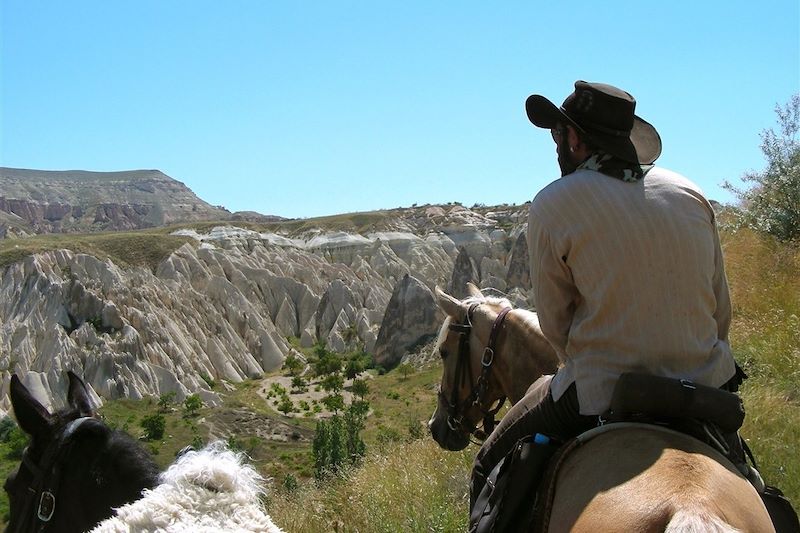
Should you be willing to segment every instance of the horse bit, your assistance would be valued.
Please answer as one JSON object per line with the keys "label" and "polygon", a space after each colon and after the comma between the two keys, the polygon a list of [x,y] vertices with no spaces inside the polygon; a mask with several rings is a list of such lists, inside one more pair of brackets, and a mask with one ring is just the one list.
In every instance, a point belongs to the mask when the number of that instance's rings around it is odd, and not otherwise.
{"label": "horse bit", "polygon": [[[450,324],[447,329],[459,333],[459,342],[455,374],[455,379],[450,400],[440,389],[439,395],[448,404],[447,417],[448,428],[453,431],[466,430],[468,434],[484,439],[491,433],[496,424],[495,416],[506,401],[506,396],[501,397],[494,409],[486,409],[483,405],[483,397],[486,391],[495,355],[495,345],[499,332],[507,314],[511,311],[510,307],[504,308],[499,312],[492,326],[488,342],[481,358],[482,369],[477,382],[473,379],[469,346],[469,338],[472,327],[471,318],[475,310],[481,303],[473,303],[469,308],[463,323]],[[461,412],[473,405],[478,405],[483,414],[483,433],[481,436],[477,427],[466,427]],[[470,384],[471,392],[462,402],[458,402],[458,392],[468,377]]]}

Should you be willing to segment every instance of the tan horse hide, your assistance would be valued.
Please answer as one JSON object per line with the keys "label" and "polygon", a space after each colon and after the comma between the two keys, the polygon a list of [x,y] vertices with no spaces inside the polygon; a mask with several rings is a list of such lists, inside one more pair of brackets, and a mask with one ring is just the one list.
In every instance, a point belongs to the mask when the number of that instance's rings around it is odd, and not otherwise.
{"label": "tan horse hide", "polygon": [[555,474],[555,482],[548,495],[553,504],[544,518],[548,532],[688,532],[775,532],[772,523],[758,493],[720,453],[694,438],[654,426],[647,427],[637,424],[614,424],[618,429],[610,430],[600,427],[578,438],[584,442],[564,457]]}

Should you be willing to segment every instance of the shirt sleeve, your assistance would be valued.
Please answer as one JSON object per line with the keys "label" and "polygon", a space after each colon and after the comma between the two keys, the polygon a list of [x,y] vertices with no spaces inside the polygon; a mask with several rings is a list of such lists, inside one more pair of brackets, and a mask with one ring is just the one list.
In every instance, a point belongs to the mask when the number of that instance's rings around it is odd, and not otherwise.
{"label": "shirt sleeve", "polygon": [[534,293],[533,297],[543,334],[554,347],[562,361],[566,361],[566,351],[569,334],[579,296],[572,274],[567,264],[568,251],[564,243],[559,243],[547,229],[534,209],[533,203],[529,213],[527,237],[531,275],[531,283]]}

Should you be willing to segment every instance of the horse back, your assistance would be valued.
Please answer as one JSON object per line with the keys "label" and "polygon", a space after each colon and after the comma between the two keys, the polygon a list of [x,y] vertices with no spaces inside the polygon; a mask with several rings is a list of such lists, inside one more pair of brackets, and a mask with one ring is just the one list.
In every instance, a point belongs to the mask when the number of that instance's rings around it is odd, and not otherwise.
{"label": "horse back", "polygon": [[555,496],[550,514],[549,531],[597,532],[732,531],[774,531],[768,514],[755,490],[722,455],[700,441],[682,434],[643,427],[630,427],[601,433],[565,457],[556,477]]}

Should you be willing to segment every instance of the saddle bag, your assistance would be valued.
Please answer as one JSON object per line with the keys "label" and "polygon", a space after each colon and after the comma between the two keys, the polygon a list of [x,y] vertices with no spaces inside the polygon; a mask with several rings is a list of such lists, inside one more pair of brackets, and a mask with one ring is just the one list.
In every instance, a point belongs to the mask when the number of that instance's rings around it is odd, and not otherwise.
{"label": "saddle bag", "polygon": [[528,532],[533,519],[536,506],[537,490],[548,462],[559,447],[547,437],[537,433],[519,440],[511,451],[491,471],[470,512],[469,533],[495,533]]}
{"label": "saddle bag", "polygon": [[691,381],[637,373],[624,373],[619,378],[614,390],[609,411],[603,417],[610,421],[636,420],[637,415],[660,420],[695,419],[713,423],[724,432],[729,433],[737,432],[744,420],[745,412],[741,398],[736,394],[712,387],[696,384]]}

